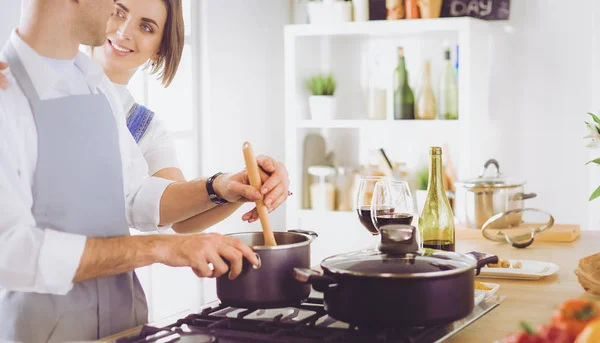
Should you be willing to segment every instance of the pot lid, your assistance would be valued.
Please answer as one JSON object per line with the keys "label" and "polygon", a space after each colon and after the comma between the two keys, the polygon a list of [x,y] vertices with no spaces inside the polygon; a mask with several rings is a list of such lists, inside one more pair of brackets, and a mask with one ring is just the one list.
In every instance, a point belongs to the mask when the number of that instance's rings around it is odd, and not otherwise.
{"label": "pot lid", "polygon": [[442,276],[457,273],[461,273],[467,270],[474,269],[477,265],[477,261],[474,256],[452,252],[430,249],[419,249],[418,240],[418,232],[414,226],[406,225],[388,225],[380,228],[382,238],[378,249],[364,250],[330,257],[322,261],[321,266],[324,270],[337,274],[344,274],[367,277],[386,278],[420,278]]}
{"label": "pot lid", "polygon": [[456,273],[460,273],[476,267],[477,263],[474,257],[457,253],[428,249],[424,249],[415,253],[397,254],[387,254],[375,249],[345,254],[338,255],[325,259],[321,264],[322,268],[330,272],[337,274],[346,274],[365,277],[388,278],[421,278],[443,276]]}
{"label": "pot lid", "polygon": [[489,240],[497,242],[506,242],[517,248],[525,248],[533,243],[535,237],[549,230],[554,225],[554,219],[551,214],[541,210],[532,208],[522,208],[499,213],[489,218],[483,225],[481,230],[484,237]]}
{"label": "pot lid", "polygon": [[[458,182],[456,184],[469,188],[511,188],[521,186],[525,184],[525,181],[507,179],[502,176],[499,169],[499,163],[494,159],[489,159],[484,165],[478,176],[474,178]],[[487,174],[486,173],[491,166],[495,167],[493,172]]]}

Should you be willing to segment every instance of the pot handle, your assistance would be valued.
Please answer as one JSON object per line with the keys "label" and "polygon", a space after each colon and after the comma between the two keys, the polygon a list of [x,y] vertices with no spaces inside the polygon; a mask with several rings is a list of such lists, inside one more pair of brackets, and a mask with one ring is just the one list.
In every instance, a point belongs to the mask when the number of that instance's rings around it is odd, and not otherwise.
{"label": "pot handle", "polygon": [[313,237],[313,239],[317,238],[318,236],[318,234],[316,232],[312,231],[296,229],[290,229],[292,230],[287,230],[287,232],[292,233],[296,233],[305,234]]}
{"label": "pot handle", "polygon": [[538,195],[535,193],[516,193],[512,196],[511,200],[525,200],[533,198],[534,198]]}
{"label": "pot handle", "polygon": [[337,288],[338,286],[337,280],[332,277],[326,276],[321,273],[311,269],[303,268],[294,268],[293,273],[294,278],[298,281],[304,283],[312,284],[313,288],[317,291],[322,292],[330,291]]}
{"label": "pot handle", "polygon": [[490,160],[486,161],[481,171],[480,172],[479,177],[481,178],[484,176],[485,172],[490,165],[493,164],[496,168],[496,172],[495,176],[497,177],[500,174],[499,165],[498,161],[494,159],[488,159]]}
{"label": "pot handle", "polygon": [[534,242],[534,239],[533,234],[531,238],[529,241],[522,243],[514,243],[513,241],[512,245],[513,247],[521,249],[521,248],[525,248],[529,246]]}
{"label": "pot handle", "polygon": [[499,259],[498,260],[498,256],[490,254],[477,252],[470,252],[466,255],[470,255],[475,258],[477,262],[476,275],[479,275],[480,273],[481,268],[488,264],[493,263],[498,263]]}

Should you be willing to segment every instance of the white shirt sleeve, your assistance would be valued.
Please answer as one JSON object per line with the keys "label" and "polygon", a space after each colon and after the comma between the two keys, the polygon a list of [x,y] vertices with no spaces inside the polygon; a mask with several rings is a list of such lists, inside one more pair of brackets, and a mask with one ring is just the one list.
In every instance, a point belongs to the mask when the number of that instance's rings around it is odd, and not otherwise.
{"label": "white shirt sleeve", "polygon": [[142,138],[139,142],[139,146],[148,165],[148,170],[150,176],[161,170],[167,168],[180,168],[173,138],[169,131],[166,128],[163,122],[155,115]]}
{"label": "white shirt sleeve", "polygon": [[[32,211],[32,201],[31,182],[26,167],[23,142],[26,136],[17,130],[19,120],[26,116],[17,117],[23,113],[15,113],[14,102],[4,100],[21,96],[20,91],[12,87],[0,93],[0,287],[13,291],[64,294],[68,293],[73,286],[72,281],[85,247],[86,237],[37,227]],[[15,84],[15,79],[8,75],[9,83]],[[6,106],[11,106],[11,114]]]}
{"label": "white shirt sleeve", "polygon": [[127,127],[125,114],[122,103],[114,86],[105,76],[101,84],[101,89],[106,95],[112,108],[116,120],[119,133],[119,139],[121,156],[123,165],[124,185],[126,200],[126,215],[129,225],[141,231],[154,231],[159,229],[160,215],[160,200],[165,190],[174,181],[149,176],[148,166],[141,151]]}

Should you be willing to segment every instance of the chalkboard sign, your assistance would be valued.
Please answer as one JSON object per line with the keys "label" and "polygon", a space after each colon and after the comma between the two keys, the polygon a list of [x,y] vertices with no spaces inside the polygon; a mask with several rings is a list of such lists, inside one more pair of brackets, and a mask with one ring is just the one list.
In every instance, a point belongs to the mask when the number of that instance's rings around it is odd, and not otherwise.
{"label": "chalkboard sign", "polygon": [[509,18],[510,10],[510,0],[443,0],[441,12],[441,17],[462,17],[467,16],[487,20],[505,20]]}
{"label": "chalkboard sign", "polygon": [[387,16],[386,0],[369,0],[369,20],[386,20]]}

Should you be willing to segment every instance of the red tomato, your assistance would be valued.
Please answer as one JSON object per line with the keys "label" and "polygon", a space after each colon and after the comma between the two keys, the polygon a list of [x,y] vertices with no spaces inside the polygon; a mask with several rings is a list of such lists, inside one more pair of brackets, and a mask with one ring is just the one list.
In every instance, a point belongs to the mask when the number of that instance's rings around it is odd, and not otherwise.
{"label": "red tomato", "polygon": [[569,334],[564,328],[554,325],[545,325],[540,328],[539,331],[540,336],[542,337],[545,343],[571,343],[572,341],[570,338]]}
{"label": "red tomato", "polygon": [[552,323],[557,326],[564,328],[568,333],[572,342],[577,336],[585,327],[589,323],[598,317],[598,308],[596,304],[588,300],[580,299],[570,299],[563,302],[560,306],[554,313],[552,319]]}

